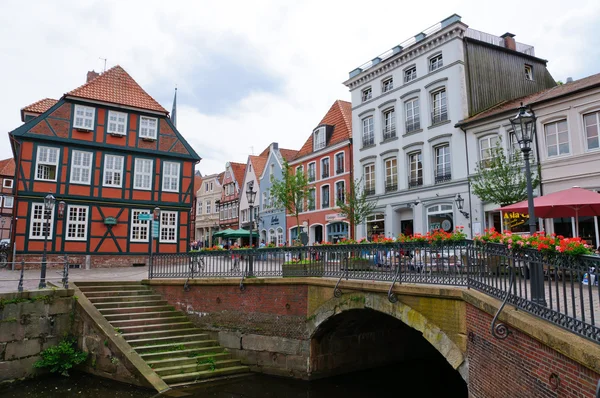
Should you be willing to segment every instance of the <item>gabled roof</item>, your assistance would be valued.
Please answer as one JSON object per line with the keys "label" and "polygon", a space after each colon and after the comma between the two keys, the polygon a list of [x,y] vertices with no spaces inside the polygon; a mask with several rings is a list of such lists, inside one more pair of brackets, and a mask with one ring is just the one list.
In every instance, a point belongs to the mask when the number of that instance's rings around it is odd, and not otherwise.
{"label": "gabled roof", "polygon": [[270,149],[271,145],[268,146],[257,156],[262,157],[268,156]]}
{"label": "gabled roof", "polygon": [[[320,125],[327,125],[334,126],[333,132],[325,147],[328,147],[352,138],[352,129],[351,125],[352,115],[351,103],[340,100],[336,100],[319,124]],[[297,159],[307,155],[313,152],[313,134],[312,133],[293,159]]]}
{"label": "gabled roof", "polygon": [[282,157],[285,161],[289,161],[295,158],[298,153],[298,151],[297,150],[285,149],[279,149],[280,153]]}
{"label": "gabled roof", "polygon": [[168,111],[164,109],[161,105],[142,89],[136,81],[121,67],[117,65],[96,77],[85,84],[67,93],[66,96],[81,98],[122,105],[168,114]]}
{"label": "gabled roof", "polygon": [[254,168],[254,173],[257,178],[262,175],[265,166],[268,158],[268,153],[264,156],[255,156],[251,155],[249,156],[250,160],[251,161]]}
{"label": "gabled roof", "polygon": [[223,186],[223,183],[225,172],[221,172],[221,174],[220,172],[217,178],[219,185]]}
{"label": "gabled roof", "polygon": [[0,160],[0,175],[3,176],[14,176],[15,174],[15,165],[14,158],[7,158],[9,159]]}
{"label": "gabled roof", "polygon": [[456,126],[463,126],[473,122],[499,115],[505,112],[512,111],[516,114],[518,108],[522,102],[525,105],[533,105],[571,94],[598,86],[600,86],[600,73],[571,82],[560,85],[532,94],[512,100],[503,102],[489,109],[479,113],[463,121],[458,122]]}
{"label": "gabled roof", "polygon": [[233,176],[240,187],[241,187],[242,183],[243,185],[245,173],[246,168],[246,164],[230,162],[231,169],[233,174]]}
{"label": "gabled roof", "polygon": [[194,177],[194,194],[201,188],[203,179],[202,178],[200,175],[195,174]]}
{"label": "gabled roof", "polygon": [[59,101],[54,99],[49,98],[45,98],[29,105],[21,109],[21,114],[23,119],[23,113],[26,112],[41,114],[45,112]]}

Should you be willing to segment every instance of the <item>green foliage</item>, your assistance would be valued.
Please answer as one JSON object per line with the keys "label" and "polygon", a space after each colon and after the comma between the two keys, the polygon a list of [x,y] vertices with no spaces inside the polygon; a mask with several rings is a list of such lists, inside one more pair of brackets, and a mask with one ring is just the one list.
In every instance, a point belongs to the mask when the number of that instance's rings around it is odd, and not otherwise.
{"label": "green foliage", "polygon": [[75,345],[75,340],[66,338],[59,343],[58,345],[48,348],[40,353],[41,359],[35,362],[33,366],[36,368],[49,368],[50,372],[55,373],[59,373],[64,376],[69,376],[68,372],[72,367],[81,363],[87,359],[88,353],[79,351]]}
{"label": "green foliage", "polygon": [[37,296],[33,298],[22,298],[4,299],[0,299],[0,310],[4,309],[5,306],[9,304],[29,303],[33,303],[38,301],[42,301],[46,304],[52,304],[55,299],[54,295],[44,295],[40,296]]}
{"label": "green foliage", "polygon": [[[527,184],[526,175],[523,168],[524,166],[523,156],[520,150],[506,155],[498,140],[495,147],[490,149],[491,158],[485,161],[485,164],[479,164],[476,169],[476,175],[470,178],[473,191],[483,202],[494,203],[504,206],[525,200],[527,197]],[[531,174],[533,188],[535,188],[540,184],[539,171],[534,167],[532,167]]]}
{"label": "green foliage", "polygon": [[211,371],[215,371],[216,369],[216,362],[214,358],[213,357],[209,357],[207,358],[198,358],[197,361],[197,367],[202,366],[200,365],[208,364]]}
{"label": "green foliage", "polygon": [[350,186],[345,196],[345,201],[337,199],[336,204],[339,208],[341,213],[350,223],[350,239],[354,238],[355,226],[365,221],[368,216],[372,213],[377,204],[377,200],[369,200],[367,193],[363,187],[361,179],[356,181],[350,180]]}

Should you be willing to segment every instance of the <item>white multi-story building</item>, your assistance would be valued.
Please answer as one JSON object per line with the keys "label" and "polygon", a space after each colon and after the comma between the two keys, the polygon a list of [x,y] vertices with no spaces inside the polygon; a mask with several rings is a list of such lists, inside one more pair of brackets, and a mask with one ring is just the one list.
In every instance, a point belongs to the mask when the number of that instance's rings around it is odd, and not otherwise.
{"label": "white multi-story building", "polygon": [[467,155],[465,134],[456,123],[501,102],[532,93],[556,85],[546,68],[546,61],[535,57],[533,47],[516,42],[510,33],[498,37],[471,29],[455,14],[350,72],[349,80],[343,83],[351,90],[352,109],[354,176],[361,179],[364,188],[378,203],[375,213],[368,218],[365,224],[357,228],[357,237],[378,235],[395,236],[399,234],[424,233],[429,230],[441,228],[449,231],[462,224],[469,235],[471,228],[468,210],[461,214],[456,207],[455,199],[458,194],[467,199],[465,209],[469,209]]}
{"label": "white multi-story building", "polygon": [[[239,229],[250,229],[250,226],[256,233],[256,223],[260,208],[260,200],[261,196],[260,183],[260,177],[262,174],[267,160],[269,147],[258,156],[250,155],[247,161],[244,178],[241,189],[239,201],[239,210],[240,214],[239,221]],[[251,185],[253,192],[256,192],[251,215],[246,192],[247,192]],[[257,244],[256,240],[254,240],[254,244]]]}
{"label": "white multi-story building", "polygon": [[222,187],[221,182],[223,177],[223,173],[219,174],[214,174],[202,177],[200,188],[196,192],[196,203],[195,224],[196,232],[195,234],[196,240],[200,241],[204,247],[210,247],[213,243],[213,234],[219,230],[219,210],[218,203],[221,198]]}

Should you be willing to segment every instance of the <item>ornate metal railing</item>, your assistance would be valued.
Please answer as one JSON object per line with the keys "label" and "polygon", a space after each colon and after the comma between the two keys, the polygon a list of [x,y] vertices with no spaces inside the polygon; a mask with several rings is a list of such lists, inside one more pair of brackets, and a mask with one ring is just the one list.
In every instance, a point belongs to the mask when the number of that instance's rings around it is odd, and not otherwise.
{"label": "ornate metal railing", "polygon": [[[310,246],[199,252],[180,254],[157,254],[152,257],[149,269],[149,278],[206,278],[233,277],[242,279],[247,276],[266,277],[321,277],[406,283],[441,284],[473,288],[521,309],[596,342],[600,342],[600,291],[597,285],[600,275],[600,256],[547,255],[534,250],[511,250],[500,244],[482,244],[466,240],[430,244],[426,242]],[[531,277],[540,274],[539,280]]]}

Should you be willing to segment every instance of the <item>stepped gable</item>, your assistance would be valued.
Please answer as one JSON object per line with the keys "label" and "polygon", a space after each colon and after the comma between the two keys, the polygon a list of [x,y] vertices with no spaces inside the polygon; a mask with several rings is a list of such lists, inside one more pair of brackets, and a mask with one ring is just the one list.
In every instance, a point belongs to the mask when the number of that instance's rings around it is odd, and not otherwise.
{"label": "stepped gable", "polygon": [[[326,148],[331,146],[349,139],[352,137],[352,130],[351,125],[352,115],[351,103],[340,100],[336,100],[319,124],[320,125],[327,125],[334,126],[333,132],[327,143]],[[295,160],[313,152],[313,137],[312,132],[305,143],[295,156]]]}
{"label": "stepped gable", "polygon": [[163,113],[168,116],[168,111],[165,109],[145,91],[141,87],[121,66],[117,65],[89,81],[85,84],[67,93],[66,96],[81,98],[122,105]]}

